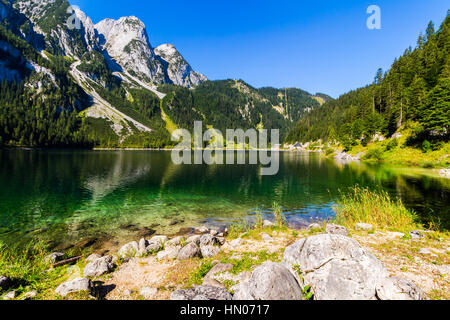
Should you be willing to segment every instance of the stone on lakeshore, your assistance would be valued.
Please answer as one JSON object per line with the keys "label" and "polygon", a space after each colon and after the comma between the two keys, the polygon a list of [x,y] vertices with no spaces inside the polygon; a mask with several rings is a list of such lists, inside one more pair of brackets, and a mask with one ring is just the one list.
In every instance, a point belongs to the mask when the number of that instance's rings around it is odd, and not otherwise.
{"label": "stone on lakeshore", "polygon": [[409,232],[409,234],[411,238],[411,239],[416,240],[423,238],[424,238],[424,234],[421,232],[417,230],[412,230],[414,231]]}
{"label": "stone on lakeshore", "polygon": [[303,274],[304,283],[311,286],[314,296],[316,300],[371,300],[376,299],[376,286],[389,276],[385,267],[377,258],[364,248],[355,240],[341,235],[327,234],[321,234],[302,239],[287,248],[286,248],[283,261],[292,267],[297,266]]}
{"label": "stone on lakeshore", "polygon": [[378,284],[376,288],[377,296],[380,300],[423,300],[423,294],[422,290],[410,281],[395,277],[391,278],[385,278],[382,282]]}
{"label": "stone on lakeshore", "polygon": [[218,241],[216,237],[211,235],[212,234],[205,234],[201,236],[200,241],[200,245],[203,246],[210,245],[214,245],[218,243]]}
{"label": "stone on lakeshore", "polygon": [[209,278],[213,279],[215,275],[229,271],[230,271],[233,269],[234,265],[230,263],[226,264],[218,262],[214,266],[206,275],[204,278],[204,279],[208,279]]}
{"label": "stone on lakeshore", "polygon": [[190,242],[197,244],[195,245],[200,245],[200,240],[201,236],[199,235],[194,235],[190,237],[186,240],[186,243],[192,243]]}
{"label": "stone on lakeshore", "polygon": [[289,269],[284,264],[269,262],[267,262],[254,270],[248,282],[241,283],[238,287],[233,298],[235,300],[303,300],[302,290],[296,279]]}
{"label": "stone on lakeshore", "polygon": [[155,253],[159,251],[163,248],[163,245],[161,243],[157,242],[152,242],[151,244],[150,242],[146,249],[147,253]]}
{"label": "stone on lakeshore", "polygon": [[430,250],[425,248],[421,248],[419,251],[419,254],[426,255],[431,255],[433,254]]}
{"label": "stone on lakeshore", "polygon": [[183,238],[185,237],[180,236],[176,237],[168,241],[167,241],[165,245],[168,246],[177,246],[183,244],[181,243],[187,239]]}
{"label": "stone on lakeshore", "polygon": [[210,233],[212,236],[216,236],[220,233],[216,230],[212,230],[214,229],[210,230]]}
{"label": "stone on lakeshore", "polygon": [[159,244],[163,245],[168,241],[168,237],[166,236],[156,236],[152,237],[149,241],[149,243],[161,243]]}
{"label": "stone on lakeshore", "polygon": [[209,245],[205,245],[200,247],[201,251],[201,254],[203,258],[211,258],[219,254],[220,250],[220,248],[215,246]]}
{"label": "stone on lakeshore", "polygon": [[199,257],[201,255],[201,251],[199,247],[194,243],[193,244],[192,242],[188,244],[183,248],[179,251],[177,258],[179,260],[187,260],[195,257]]}
{"label": "stone on lakeshore", "polygon": [[90,279],[84,278],[77,278],[77,279],[63,283],[55,290],[56,293],[63,297],[67,296],[68,294],[75,293],[83,291],[90,293],[92,289],[92,282]]}
{"label": "stone on lakeshore", "polygon": [[326,233],[331,234],[337,235],[348,236],[348,230],[346,227],[334,224],[327,224],[325,229]]}
{"label": "stone on lakeshore", "polygon": [[205,234],[210,232],[209,228],[208,228],[204,226],[199,226],[201,227],[196,227],[194,230],[195,233],[198,234]]}
{"label": "stone on lakeshore", "polygon": [[236,247],[241,245],[244,244],[244,240],[242,238],[238,238],[233,240],[230,242],[230,244],[232,247]]}
{"label": "stone on lakeshore", "polygon": [[264,241],[270,241],[274,239],[269,235],[265,233],[262,233],[261,236]]}
{"label": "stone on lakeshore", "polygon": [[95,254],[92,254],[85,259],[86,262],[92,262],[97,260],[101,258],[102,256],[98,254],[94,253]]}
{"label": "stone on lakeshore", "polygon": [[362,231],[370,231],[374,230],[374,226],[370,224],[364,223],[359,223],[355,225],[355,230]]}
{"label": "stone on lakeshore", "polygon": [[22,296],[21,300],[30,300],[35,297],[37,296],[38,292],[34,290],[32,291],[30,291],[26,293]]}
{"label": "stone on lakeshore", "polygon": [[135,241],[128,243],[121,247],[121,248],[118,253],[119,256],[123,258],[135,257],[138,253],[139,251],[139,244]]}
{"label": "stone on lakeshore", "polygon": [[217,237],[217,242],[222,246],[225,244],[226,240],[224,237]]}
{"label": "stone on lakeshore", "polygon": [[181,249],[182,249],[181,246],[169,246],[164,250],[157,253],[157,258],[159,261],[164,260],[171,260],[176,259]]}
{"label": "stone on lakeshore", "polygon": [[3,300],[11,300],[16,298],[16,291],[12,291],[8,293],[3,296]]}
{"label": "stone on lakeshore", "polygon": [[140,290],[140,294],[144,299],[148,300],[152,300],[151,299],[155,298],[156,294],[157,294],[158,290],[157,288],[144,287]]}
{"label": "stone on lakeshore", "polygon": [[209,286],[221,288],[226,288],[225,285],[224,285],[218,281],[212,278],[205,278],[202,284],[204,286]]}
{"label": "stone on lakeshore", "polygon": [[272,222],[268,220],[264,220],[263,223],[263,227],[266,228],[274,226],[274,222],[273,224]]}
{"label": "stone on lakeshore", "polygon": [[139,240],[139,249],[137,255],[141,257],[146,255],[148,252],[147,247],[149,244],[149,242],[143,238]]}
{"label": "stone on lakeshore", "polygon": [[177,290],[171,294],[170,300],[177,301],[184,301],[205,300],[232,300],[232,296],[226,289],[222,288],[215,287],[209,286],[199,286],[191,289],[181,290]]}
{"label": "stone on lakeshore", "polygon": [[321,225],[317,223],[312,223],[314,224],[309,225],[307,229],[309,230],[307,231],[312,231],[321,230],[322,228],[322,226]]}
{"label": "stone on lakeshore", "polygon": [[48,255],[45,260],[48,263],[53,264],[57,262],[61,261],[64,256],[64,253],[60,252],[55,252]]}
{"label": "stone on lakeshore", "polygon": [[8,288],[11,284],[11,279],[5,276],[0,275],[0,289],[4,290]]}
{"label": "stone on lakeshore", "polygon": [[105,256],[87,264],[84,269],[82,274],[86,277],[98,277],[102,275],[110,272],[113,270],[115,266],[113,262],[113,257],[111,256]]}

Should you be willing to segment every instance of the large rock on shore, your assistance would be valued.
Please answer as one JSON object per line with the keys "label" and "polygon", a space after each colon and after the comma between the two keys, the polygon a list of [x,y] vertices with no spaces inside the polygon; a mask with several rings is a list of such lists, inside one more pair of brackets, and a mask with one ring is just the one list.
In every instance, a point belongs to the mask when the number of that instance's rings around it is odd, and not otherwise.
{"label": "large rock on shore", "polygon": [[226,289],[210,286],[199,286],[191,289],[181,290],[177,290],[171,294],[170,300],[180,301],[191,300],[189,301],[198,300],[232,300],[232,296]]}
{"label": "large rock on shore", "polygon": [[271,262],[267,262],[254,270],[249,281],[238,285],[234,295],[233,300],[302,300],[302,289],[294,276],[285,265]]}
{"label": "large rock on shore", "polygon": [[296,266],[299,268],[306,285],[311,285],[316,300],[371,300],[376,299],[376,288],[384,279],[388,278],[388,272],[382,263],[373,255],[365,249],[356,241],[350,238],[340,235],[326,234],[322,234],[299,240],[294,244],[286,249],[283,261],[293,267]]}
{"label": "large rock on shore", "polygon": [[349,233],[347,228],[346,227],[334,224],[327,224],[325,228],[326,233],[331,234],[339,235],[348,236]]}
{"label": "large rock on shore", "polygon": [[201,254],[203,258],[211,258],[219,254],[220,250],[220,248],[216,246],[208,245],[204,246],[201,246]]}
{"label": "large rock on shore", "polygon": [[135,241],[128,243],[121,247],[121,248],[118,253],[119,256],[123,258],[127,258],[134,257],[139,251],[139,244]]}
{"label": "large rock on shore", "polygon": [[110,272],[114,269],[115,265],[113,261],[115,259],[111,256],[106,256],[95,260],[91,262],[86,265],[83,271],[84,276],[87,277],[97,277]]}
{"label": "large rock on shore", "polygon": [[201,254],[200,248],[194,243],[191,242],[181,249],[178,254],[177,257],[178,260],[187,260],[195,257],[199,257]]}
{"label": "large rock on shore", "polygon": [[80,292],[84,291],[90,293],[92,290],[92,282],[90,279],[84,278],[79,278],[74,280],[66,282],[60,285],[55,291],[58,294],[63,297],[67,296],[68,294]]}

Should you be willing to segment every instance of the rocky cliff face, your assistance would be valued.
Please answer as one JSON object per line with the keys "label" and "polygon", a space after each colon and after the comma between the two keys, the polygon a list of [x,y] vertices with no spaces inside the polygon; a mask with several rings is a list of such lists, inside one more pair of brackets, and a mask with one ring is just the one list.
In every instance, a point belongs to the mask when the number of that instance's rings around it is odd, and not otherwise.
{"label": "rocky cliff face", "polygon": [[124,17],[117,20],[107,19],[100,22],[95,26],[99,34],[101,44],[103,49],[127,72],[133,76],[145,82],[160,83],[167,83],[166,71],[163,65],[156,57],[149,40],[145,26],[137,17]]}
{"label": "rocky cliff face", "polygon": [[194,71],[188,63],[172,44],[164,44],[159,46],[154,50],[156,54],[165,67],[167,71],[167,75],[171,82],[176,85],[188,87],[195,86],[207,80],[205,76]]}

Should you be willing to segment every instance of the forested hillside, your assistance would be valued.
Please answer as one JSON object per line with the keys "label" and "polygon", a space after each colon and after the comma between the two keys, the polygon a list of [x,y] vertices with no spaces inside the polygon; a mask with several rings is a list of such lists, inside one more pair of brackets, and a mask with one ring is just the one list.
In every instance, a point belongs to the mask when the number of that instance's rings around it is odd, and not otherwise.
{"label": "forested hillside", "polygon": [[177,127],[192,130],[194,121],[202,121],[207,125],[221,130],[224,134],[226,129],[248,129],[252,128],[279,129],[283,139],[290,127],[308,112],[320,106],[319,102],[310,94],[302,90],[293,88],[287,89],[264,88],[256,89],[241,80],[225,80],[221,81],[206,81],[193,90],[167,85],[160,86],[157,90],[167,93],[162,105],[165,113]]}
{"label": "forested hillside", "polygon": [[389,71],[385,73],[380,69],[376,75],[374,83],[364,88],[349,92],[338,99],[330,101],[309,113],[299,121],[296,127],[290,131],[286,140],[290,142],[300,141],[304,142],[322,139],[329,142],[337,140],[343,144],[347,149],[359,143],[366,144],[371,140],[374,134],[379,133],[389,137],[401,129],[410,129],[412,133],[408,140],[409,145],[421,146],[425,140],[436,145],[449,140],[450,125],[450,17],[448,13],[446,18],[437,32],[432,21],[428,26],[424,35],[420,35],[415,48],[408,48],[400,58],[396,59]]}

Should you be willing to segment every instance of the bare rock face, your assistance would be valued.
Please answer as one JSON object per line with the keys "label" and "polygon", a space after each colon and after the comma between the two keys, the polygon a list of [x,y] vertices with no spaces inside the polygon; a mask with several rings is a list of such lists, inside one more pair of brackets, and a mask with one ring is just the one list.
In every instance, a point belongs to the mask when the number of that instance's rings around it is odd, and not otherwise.
{"label": "bare rock face", "polygon": [[154,49],[154,53],[158,56],[160,60],[166,67],[168,77],[173,84],[181,86],[190,87],[195,86],[207,80],[205,76],[194,71],[192,68],[178,51],[172,44],[163,44]]}
{"label": "bare rock face", "polygon": [[92,282],[90,279],[84,278],[79,278],[74,280],[66,282],[62,284],[56,289],[56,293],[63,297],[64,297],[71,293],[81,292],[82,291],[91,292],[92,288]]}
{"label": "bare rock face", "polygon": [[113,261],[113,257],[111,256],[105,256],[91,262],[86,265],[83,271],[84,276],[87,277],[97,277],[110,272],[114,269],[115,266]]}
{"label": "bare rock face", "polygon": [[376,288],[377,296],[380,300],[423,300],[423,294],[422,290],[413,283],[407,280],[399,278],[393,277],[384,279]]}
{"label": "bare rock face", "polygon": [[388,277],[388,273],[383,264],[373,255],[364,248],[356,241],[352,239],[341,235],[325,234],[321,234],[297,241],[296,243],[286,249],[284,257],[284,262],[291,266],[298,266],[299,267],[306,285],[311,285],[316,300],[371,300],[376,299],[376,290],[377,286]]}
{"label": "bare rock face", "polygon": [[254,270],[249,281],[240,284],[235,292],[233,299],[236,300],[302,300],[302,290],[296,279],[290,271],[285,265],[271,262],[267,262]]}
{"label": "bare rock face", "polygon": [[194,243],[192,243],[192,242],[188,244],[183,248],[179,251],[177,258],[179,260],[187,260],[195,257],[199,257],[201,254],[200,248]]}
{"label": "bare rock face", "polygon": [[124,71],[128,72],[144,82],[152,82],[161,83],[166,82],[165,72],[164,67],[161,62],[157,60],[154,52],[149,40],[145,26],[142,21],[135,17],[123,17],[118,20],[106,19],[99,22],[95,27],[98,32],[100,39],[100,44],[117,63],[122,67]]}
{"label": "bare rock face", "polygon": [[232,300],[232,296],[226,289],[210,286],[199,286],[192,289],[182,290],[178,290],[172,293],[170,300],[179,301],[191,300],[189,301],[197,300]]}

